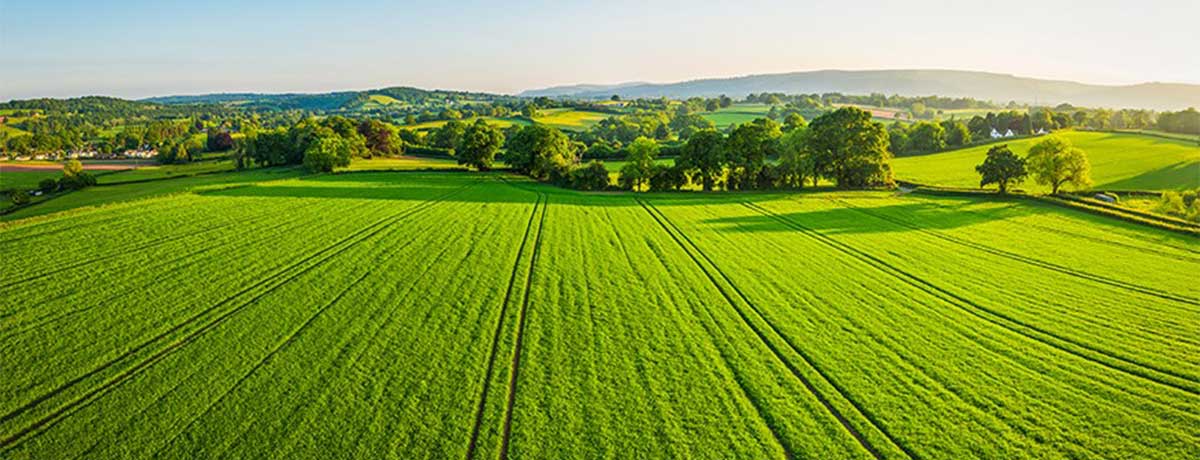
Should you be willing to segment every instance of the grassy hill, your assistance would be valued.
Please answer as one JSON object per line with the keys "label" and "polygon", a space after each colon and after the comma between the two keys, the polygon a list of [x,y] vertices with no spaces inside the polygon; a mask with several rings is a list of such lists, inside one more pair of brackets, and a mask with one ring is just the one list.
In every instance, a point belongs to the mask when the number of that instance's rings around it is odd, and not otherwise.
{"label": "grassy hill", "polygon": [[[1127,190],[1162,190],[1200,187],[1200,147],[1194,142],[1142,135],[1092,132],[1068,132],[1061,135],[1086,152],[1091,163],[1095,189]],[[984,160],[987,150],[994,144],[990,144],[934,154],[896,158],[893,163],[896,178],[926,184],[960,187],[979,187],[979,177],[974,168]],[[1039,139],[1031,138],[1008,142],[1010,149],[1023,157]],[[1035,184],[1031,179],[1019,188],[1045,193],[1049,188]]]}

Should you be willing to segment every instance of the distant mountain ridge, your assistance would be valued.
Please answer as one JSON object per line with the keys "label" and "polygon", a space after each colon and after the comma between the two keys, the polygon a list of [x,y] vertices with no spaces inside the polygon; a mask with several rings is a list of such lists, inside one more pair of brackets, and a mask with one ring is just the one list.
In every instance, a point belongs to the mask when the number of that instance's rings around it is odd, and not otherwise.
{"label": "distant mountain ridge", "polygon": [[774,92],[790,94],[835,92],[847,94],[883,93],[889,95],[967,97],[1004,103],[1010,101],[1048,105],[1063,103],[1089,107],[1136,108],[1163,110],[1176,110],[1200,106],[1200,85],[1177,83],[1146,83],[1131,85],[1096,85],[1070,81],[1038,79],[997,73],[953,70],[820,70],[814,71],[753,75],[725,78],[700,79],[673,83],[626,83],[615,85],[576,85],[530,90],[517,95],[525,97],[607,98],[615,94],[623,98],[658,97],[682,98],[726,95],[739,98],[751,93]]}
{"label": "distant mountain ridge", "polygon": [[489,100],[510,99],[514,97],[478,92],[441,90],[427,90],[409,87],[388,87],[377,89],[354,91],[340,91],[321,93],[220,93],[193,95],[176,95],[146,98],[138,101],[143,102],[172,105],[177,104],[230,104],[248,108],[269,109],[291,109],[329,111],[343,111],[361,109],[366,107],[387,105],[372,100],[371,96],[385,96],[398,104],[420,104],[430,99],[479,100]]}

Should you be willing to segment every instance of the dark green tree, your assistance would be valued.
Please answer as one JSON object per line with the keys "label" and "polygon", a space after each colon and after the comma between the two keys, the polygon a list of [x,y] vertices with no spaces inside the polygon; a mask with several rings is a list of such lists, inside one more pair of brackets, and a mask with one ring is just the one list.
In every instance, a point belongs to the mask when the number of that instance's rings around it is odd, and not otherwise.
{"label": "dark green tree", "polygon": [[483,118],[479,118],[464,131],[461,142],[455,149],[458,163],[462,165],[467,165],[482,171],[490,169],[497,153],[504,144],[504,135],[498,128],[489,125]]}
{"label": "dark green tree", "polygon": [[992,184],[998,184],[1000,194],[1007,193],[1010,186],[1023,182],[1027,176],[1025,160],[1015,154],[1005,145],[999,145],[990,148],[983,163],[974,168],[981,176],[980,188]]}

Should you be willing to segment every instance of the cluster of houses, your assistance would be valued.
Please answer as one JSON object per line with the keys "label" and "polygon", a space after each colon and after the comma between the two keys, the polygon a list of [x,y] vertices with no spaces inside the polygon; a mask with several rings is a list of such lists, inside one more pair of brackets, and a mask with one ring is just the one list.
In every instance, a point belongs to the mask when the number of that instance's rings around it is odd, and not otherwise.
{"label": "cluster of houses", "polygon": [[60,152],[47,154],[43,153],[32,155],[17,156],[13,159],[17,161],[42,160],[77,159],[152,159],[156,157],[158,153],[156,149],[134,149],[116,153],[106,154],[95,150]]}
{"label": "cluster of houses", "polygon": [[[991,139],[1008,138],[1016,136],[1016,135],[1011,129],[1007,129],[1003,134],[996,129],[992,127],[990,135]],[[1040,128],[1033,134],[1038,136],[1043,135],[1048,133],[1044,128]]]}

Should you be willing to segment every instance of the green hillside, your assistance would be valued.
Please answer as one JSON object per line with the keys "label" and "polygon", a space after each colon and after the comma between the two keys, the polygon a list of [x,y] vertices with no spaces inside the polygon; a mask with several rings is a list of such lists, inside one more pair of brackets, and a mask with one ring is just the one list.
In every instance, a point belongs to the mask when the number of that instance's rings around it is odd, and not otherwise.
{"label": "green hillside", "polygon": [[[1200,187],[1200,146],[1193,142],[1141,135],[1092,132],[1069,132],[1061,134],[1087,154],[1092,166],[1094,189],[1127,190],[1162,190]],[[896,179],[925,184],[959,187],[979,187],[979,177],[974,168],[983,161],[989,148],[996,144],[990,144],[934,154],[896,158],[893,162]],[[1008,142],[1009,147],[1019,155],[1026,155],[1039,138],[1029,138]],[[1030,179],[1019,188],[1031,191],[1046,192],[1050,188],[1038,185]]]}

